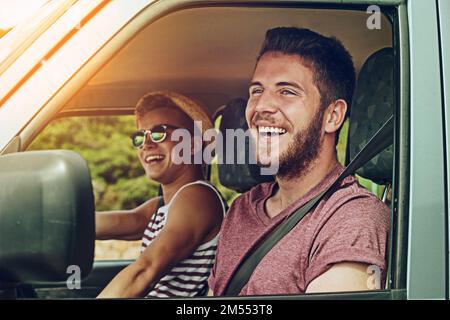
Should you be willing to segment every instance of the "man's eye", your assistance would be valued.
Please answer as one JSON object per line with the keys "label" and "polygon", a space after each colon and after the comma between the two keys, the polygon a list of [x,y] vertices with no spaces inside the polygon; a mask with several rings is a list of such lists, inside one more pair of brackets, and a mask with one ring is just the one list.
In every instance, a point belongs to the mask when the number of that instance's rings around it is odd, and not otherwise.
{"label": "man's eye", "polygon": [[295,95],[295,92],[291,91],[292,90],[283,89],[282,91],[281,89],[281,94],[284,95]]}
{"label": "man's eye", "polygon": [[257,95],[262,93],[264,91],[260,88],[254,88],[250,89],[251,96],[252,95]]}

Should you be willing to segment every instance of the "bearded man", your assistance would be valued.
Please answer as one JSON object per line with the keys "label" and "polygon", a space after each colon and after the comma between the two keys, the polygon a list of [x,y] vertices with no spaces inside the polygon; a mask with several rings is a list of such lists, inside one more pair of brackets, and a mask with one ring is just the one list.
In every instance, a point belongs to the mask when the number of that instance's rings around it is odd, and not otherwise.
{"label": "bearded man", "polygon": [[[258,185],[236,199],[222,225],[215,265],[209,279],[210,295],[222,296],[233,274],[245,256],[283,220],[331,185],[343,170],[337,159],[336,146],[340,129],[348,113],[355,84],[355,72],[351,56],[338,40],[320,35],[310,30],[284,27],[268,30],[249,87],[249,98],[246,110],[246,119],[255,139],[259,165],[268,166],[278,161],[279,167],[275,181]],[[389,208],[374,195],[360,186],[354,176],[348,176],[326,196],[283,238],[272,248],[255,269],[246,285],[242,288],[240,295],[300,294],[318,292],[356,291],[378,289],[384,285],[386,273],[386,252],[389,230]],[[378,268],[381,279],[377,282],[379,287],[374,289],[370,280],[373,268]]]}

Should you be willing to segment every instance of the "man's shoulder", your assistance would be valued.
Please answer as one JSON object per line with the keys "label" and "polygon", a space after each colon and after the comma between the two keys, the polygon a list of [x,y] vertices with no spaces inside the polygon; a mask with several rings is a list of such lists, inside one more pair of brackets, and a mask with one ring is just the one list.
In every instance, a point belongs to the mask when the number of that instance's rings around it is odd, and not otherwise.
{"label": "man's shoulder", "polygon": [[324,202],[323,209],[327,212],[334,213],[338,211],[347,218],[359,220],[360,219],[374,218],[383,220],[386,224],[389,219],[390,211],[389,207],[374,194],[359,184],[358,180],[353,176],[349,176],[344,179],[340,185]]}
{"label": "man's shoulder", "polygon": [[167,223],[177,227],[183,224],[183,228],[188,225],[207,226],[212,225],[216,226],[222,221],[225,210],[225,206],[221,199],[220,195],[211,186],[207,186],[203,183],[193,183],[183,187],[177,192],[168,204],[166,208]]}
{"label": "man's shoulder", "polygon": [[275,182],[264,182],[266,183],[261,183],[254,186],[249,190],[239,195],[233,202],[230,208],[243,205],[250,205],[255,203],[261,200],[263,200],[269,196]]}
{"label": "man's shoulder", "polygon": [[239,195],[231,204],[226,215],[224,222],[225,225],[233,225],[245,221],[252,221],[257,216],[258,204],[263,201],[269,196],[271,191],[273,187],[273,182],[268,182],[256,185],[249,190]]}
{"label": "man's shoulder", "polygon": [[216,190],[214,186],[207,182],[198,182],[192,183],[184,187],[177,192],[176,196],[172,201],[178,205],[184,206],[188,204],[191,205],[193,204],[202,207],[210,205],[215,205],[220,204],[222,207],[223,201],[220,192]]}

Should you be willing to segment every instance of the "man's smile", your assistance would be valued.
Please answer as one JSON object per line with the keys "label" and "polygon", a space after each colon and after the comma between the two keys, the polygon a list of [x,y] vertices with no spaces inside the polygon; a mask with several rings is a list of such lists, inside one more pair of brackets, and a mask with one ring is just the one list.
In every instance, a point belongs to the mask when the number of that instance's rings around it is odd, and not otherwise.
{"label": "man's smile", "polygon": [[286,133],[286,129],[282,128],[283,127],[267,126],[258,126],[257,128],[260,136],[267,136],[269,137],[277,135],[282,135]]}
{"label": "man's smile", "polygon": [[145,157],[145,162],[148,163],[154,163],[160,161],[161,161],[166,157],[163,155],[159,154],[155,154],[153,155],[149,155]]}

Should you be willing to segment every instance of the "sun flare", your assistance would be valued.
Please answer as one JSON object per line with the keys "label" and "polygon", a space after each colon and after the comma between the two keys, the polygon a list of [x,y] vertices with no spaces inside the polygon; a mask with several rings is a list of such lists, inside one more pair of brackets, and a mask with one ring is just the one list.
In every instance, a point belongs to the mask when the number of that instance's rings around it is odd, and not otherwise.
{"label": "sun flare", "polygon": [[0,0],[0,29],[6,30],[13,27],[29,18],[44,4],[49,0]]}

